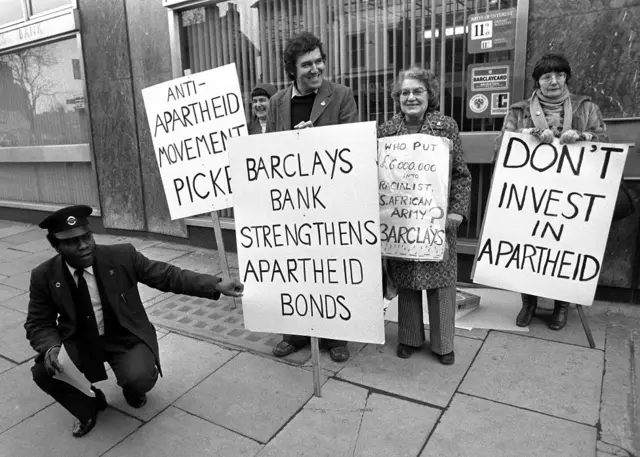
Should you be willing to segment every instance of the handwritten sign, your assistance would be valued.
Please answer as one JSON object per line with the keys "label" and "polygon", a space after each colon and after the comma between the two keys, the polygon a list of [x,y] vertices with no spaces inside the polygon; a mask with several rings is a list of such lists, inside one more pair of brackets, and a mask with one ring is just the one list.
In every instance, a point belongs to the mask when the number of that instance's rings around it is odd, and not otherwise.
{"label": "handwritten sign", "polygon": [[231,175],[229,168],[227,147],[229,139],[248,134],[241,93],[235,63],[186,76],[146,88],[142,91],[157,161],[170,213],[172,220],[212,211],[232,207]]}
{"label": "handwritten sign", "polygon": [[254,331],[293,334],[372,343],[384,343],[384,328],[376,160],[376,127],[374,122],[366,122],[234,138],[229,144],[232,177],[234,184],[235,218],[240,278],[245,284],[243,311],[245,328]]}
{"label": "handwritten sign", "polygon": [[445,249],[445,230],[449,185],[449,170],[450,146],[449,139],[422,134],[413,134],[378,139],[379,205],[380,209],[382,252],[384,256],[420,261],[442,261]]}
{"label": "handwritten sign", "polygon": [[543,144],[529,134],[505,133],[497,161],[474,268],[474,281],[481,284],[591,306],[594,297],[618,191],[629,145],[582,142],[562,146],[556,139],[553,144]]}

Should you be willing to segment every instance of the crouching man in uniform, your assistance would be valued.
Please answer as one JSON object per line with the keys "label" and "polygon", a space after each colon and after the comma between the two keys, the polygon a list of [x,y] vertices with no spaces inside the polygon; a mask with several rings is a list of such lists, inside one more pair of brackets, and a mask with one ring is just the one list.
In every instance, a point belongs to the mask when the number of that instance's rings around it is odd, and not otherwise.
{"label": "crouching man in uniform", "polygon": [[104,395],[98,388],[92,387],[95,397],[91,397],[52,376],[62,371],[58,358],[62,344],[73,362],[92,384],[107,379],[104,362],[109,363],[128,404],[137,409],[146,404],[146,393],[153,388],[161,371],[157,335],[144,309],[137,286],[139,282],[159,290],[217,300],[221,294],[236,297],[242,296],[243,284],[236,279],[225,280],[215,276],[184,270],[166,263],[147,259],[130,244],[112,245],[96,245],[87,220],[92,211],[91,207],[80,205],[63,208],[50,215],[40,223],[40,227],[48,230],[47,238],[58,254],[33,270],[31,276],[28,311],[25,327],[27,339],[38,354],[32,372],[35,383],[77,418],[72,431],[73,437],[82,437],[91,431],[95,425],[98,411],[106,409],[107,403]]}

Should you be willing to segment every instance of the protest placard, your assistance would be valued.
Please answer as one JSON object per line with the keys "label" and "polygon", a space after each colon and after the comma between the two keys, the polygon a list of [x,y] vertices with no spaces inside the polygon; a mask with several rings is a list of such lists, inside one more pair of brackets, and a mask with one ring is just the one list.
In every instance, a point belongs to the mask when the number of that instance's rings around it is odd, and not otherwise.
{"label": "protest placard", "polygon": [[418,261],[441,261],[445,252],[446,240],[445,229],[449,188],[450,139],[421,134],[412,134],[378,139],[379,205],[380,209],[382,255],[392,257]]}
{"label": "protest placard", "polygon": [[561,145],[556,138],[552,144],[542,144],[532,135],[507,132],[504,137],[497,160],[473,273],[474,282],[505,289],[590,306],[594,297],[615,204],[629,145],[585,142],[581,141],[571,145]]}
{"label": "protest placard", "polygon": [[306,129],[235,138],[229,142],[231,170],[234,186],[235,218],[240,280],[244,282],[243,310],[245,328],[254,331],[292,334],[373,343],[384,343],[384,330],[376,155],[376,127],[374,122],[367,122]]}
{"label": "protest placard", "polygon": [[172,220],[232,207],[232,196],[227,148],[229,139],[248,134],[242,98],[235,63],[182,77],[146,88],[142,92],[157,161],[170,213]]}

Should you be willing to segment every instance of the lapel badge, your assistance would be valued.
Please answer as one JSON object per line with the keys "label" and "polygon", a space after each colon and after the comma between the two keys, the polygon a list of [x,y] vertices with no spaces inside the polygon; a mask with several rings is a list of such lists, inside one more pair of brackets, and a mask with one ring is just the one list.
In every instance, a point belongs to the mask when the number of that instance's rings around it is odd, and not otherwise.
{"label": "lapel badge", "polygon": [[327,103],[323,100],[320,104],[321,106],[325,106],[326,104]]}
{"label": "lapel badge", "polygon": [[109,271],[109,275],[112,276],[116,275],[115,274],[115,273],[114,269],[110,269]]}
{"label": "lapel badge", "polygon": [[61,286],[60,282],[56,282],[55,285],[56,288],[60,288]]}

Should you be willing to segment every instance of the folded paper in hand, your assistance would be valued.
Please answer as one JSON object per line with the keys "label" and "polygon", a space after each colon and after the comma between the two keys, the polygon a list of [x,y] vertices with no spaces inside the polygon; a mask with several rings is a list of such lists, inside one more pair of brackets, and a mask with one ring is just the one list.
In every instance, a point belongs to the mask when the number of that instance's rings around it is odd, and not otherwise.
{"label": "folded paper in hand", "polygon": [[69,356],[63,344],[58,355],[58,362],[63,371],[54,375],[53,378],[54,378],[67,383],[79,390],[86,395],[91,397],[95,397],[95,393],[91,389],[91,384],[83,374],[76,366]]}

